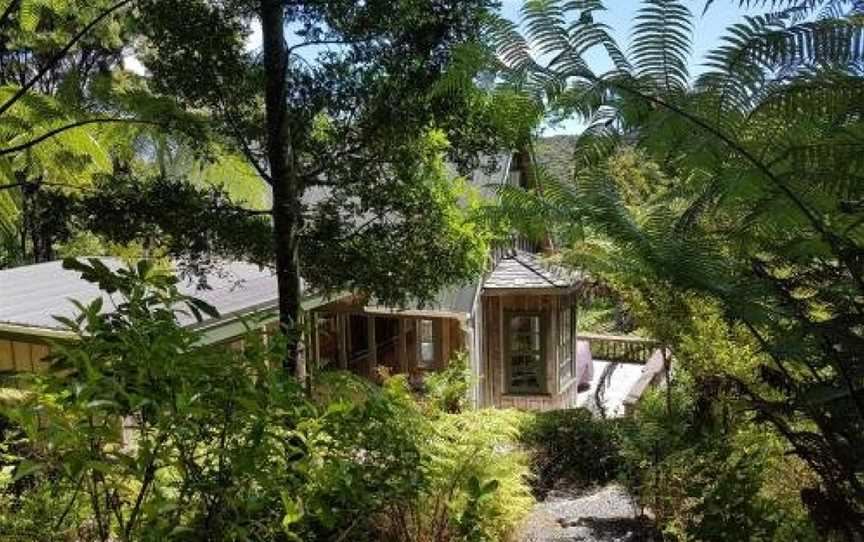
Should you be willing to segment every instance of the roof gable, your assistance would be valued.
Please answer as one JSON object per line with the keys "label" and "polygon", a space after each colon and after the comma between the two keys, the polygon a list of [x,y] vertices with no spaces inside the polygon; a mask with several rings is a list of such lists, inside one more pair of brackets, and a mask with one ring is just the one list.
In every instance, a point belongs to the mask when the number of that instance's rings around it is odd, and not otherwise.
{"label": "roof gable", "polygon": [[568,288],[574,285],[579,276],[544,263],[538,255],[519,250],[515,250],[507,253],[498,261],[493,270],[485,280],[483,286],[487,289],[503,289]]}

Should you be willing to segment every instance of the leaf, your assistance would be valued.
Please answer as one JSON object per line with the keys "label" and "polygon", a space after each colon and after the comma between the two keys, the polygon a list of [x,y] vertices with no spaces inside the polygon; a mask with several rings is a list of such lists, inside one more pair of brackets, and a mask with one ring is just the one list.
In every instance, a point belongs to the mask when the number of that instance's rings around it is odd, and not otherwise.
{"label": "leaf", "polygon": [[198,311],[202,312],[212,318],[218,318],[220,315],[216,308],[208,303],[198,298],[191,297],[186,300],[186,302],[189,307],[195,314],[197,320],[201,321],[202,319]]}
{"label": "leaf", "polygon": [[37,473],[43,469],[42,465],[26,460],[18,464],[15,469],[15,473],[11,480],[13,483],[27,476]]}
{"label": "leaf", "polygon": [[299,498],[295,501],[287,491],[282,491],[281,495],[284,513],[281,524],[286,534],[290,534],[290,526],[301,520],[304,514],[302,507],[302,502]]}

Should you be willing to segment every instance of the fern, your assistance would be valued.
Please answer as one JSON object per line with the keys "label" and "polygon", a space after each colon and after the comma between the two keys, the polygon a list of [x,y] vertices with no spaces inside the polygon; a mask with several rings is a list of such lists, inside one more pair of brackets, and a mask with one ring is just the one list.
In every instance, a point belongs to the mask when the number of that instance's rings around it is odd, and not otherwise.
{"label": "fern", "polygon": [[687,65],[690,52],[692,36],[692,17],[689,9],[677,0],[647,0],[639,11],[634,26],[631,55],[638,68],[637,75],[649,78],[667,92],[684,89],[688,83],[688,72]]}

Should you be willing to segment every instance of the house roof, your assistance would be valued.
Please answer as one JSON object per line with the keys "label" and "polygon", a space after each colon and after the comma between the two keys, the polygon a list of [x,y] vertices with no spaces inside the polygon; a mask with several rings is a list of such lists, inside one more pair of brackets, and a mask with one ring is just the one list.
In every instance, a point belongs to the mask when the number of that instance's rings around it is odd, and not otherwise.
{"label": "house roof", "polygon": [[[111,295],[99,290],[98,286],[82,279],[79,272],[63,269],[61,260],[0,271],[0,324],[47,330],[64,330],[63,326],[53,318],[54,315],[73,317],[78,312],[71,300],[88,303],[99,297],[103,297],[105,310],[109,310],[112,305]],[[206,277],[208,289],[198,289],[198,280],[182,280],[177,284],[181,292],[201,299],[215,307],[222,317],[273,307],[276,303],[276,279],[270,270],[260,268],[256,265],[237,262],[226,262],[218,271],[209,273]],[[114,258],[98,258],[113,270],[123,266],[122,260]],[[197,324],[192,316],[182,316],[178,318],[183,325]]]}
{"label": "house roof", "polygon": [[391,314],[411,316],[421,316],[465,318],[471,314],[479,285],[479,281],[468,285],[448,287],[441,290],[435,299],[422,305],[416,302],[409,302],[403,307],[396,308],[377,305],[374,301],[365,307],[365,312],[374,313]]}
{"label": "house roof", "polygon": [[[63,269],[61,260],[0,270],[0,326],[24,335],[31,334],[38,335],[40,331],[65,332],[64,326],[55,320],[54,316],[74,317],[78,312],[71,300],[87,303],[102,297],[104,310],[108,311],[118,299],[100,290],[97,285],[82,279],[79,272]],[[271,270],[240,262],[224,262],[218,269],[205,275],[207,289],[198,289],[198,280],[180,280],[178,287],[182,293],[204,300],[216,308],[221,317],[215,319],[207,317],[200,324],[190,315],[179,315],[178,319],[182,325],[207,327],[236,319],[240,315],[273,309],[278,304],[276,278]],[[397,309],[372,305],[367,308],[368,312],[417,314],[462,317],[470,314],[478,285],[470,285],[444,288],[434,300],[422,306],[416,303]],[[124,266],[120,259],[103,257],[99,260],[113,270]],[[319,298],[311,297],[303,302],[310,308],[321,302]]]}
{"label": "house roof", "polygon": [[485,281],[483,285],[485,289],[532,289],[569,288],[578,280],[579,276],[543,262],[538,255],[519,250],[513,250],[503,255]]}

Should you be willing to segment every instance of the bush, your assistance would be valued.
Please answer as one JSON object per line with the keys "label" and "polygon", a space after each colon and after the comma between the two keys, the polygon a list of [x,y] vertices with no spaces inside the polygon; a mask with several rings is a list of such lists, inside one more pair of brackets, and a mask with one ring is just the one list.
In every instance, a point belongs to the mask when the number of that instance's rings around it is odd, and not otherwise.
{"label": "bush", "polygon": [[668,540],[695,540],[715,542],[753,541],[819,540],[799,500],[775,491],[771,476],[788,477],[791,458],[787,457],[777,436],[745,419],[734,420],[715,395],[716,389],[708,382],[695,383],[684,370],[679,370],[672,391],[671,401],[667,402],[666,390],[651,390],[643,398],[632,418],[624,421],[621,427],[621,448],[625,462],[624,477],[631,491],[643,505],[651,510]]}
{"label": "bush", "polygon": [[530,474],[526,455],[515,445],[524,414],[505,410],[478,410],[452,414],[436,408],[443,403],[414,399],[403,376],[389,378],[380,388],[347,373],[328,373],[316,387],[316,396],[330,402],[325,415],[318,421],[314,448],[322,452],[316,460],[307,505],[317,524],[307,534],[317,533],[321,540],[333,539],[332,533],[350,532],[350,540],[405,542],[423,542],[428,540],[476,542],[502,540],[529,511],[533,503],[528,482]]}
{"label": "bush", "polygon": [[80,335],[76,344],[56,347],[51,372],[22,376],[29,390],[2,406],[16,430],[4,430],[0,476],[0,531],[7,540],[233,540],[314,541],[335,540],[412,542],[500,540],[528,510],[532,502],[526,480],[529,473],[525,456],[514,446],[520,414],[505,411],[443,412],[453,401],[417,402],[403,377],[390,378],[380,387],[344,373],[323,373],[309,399],[295,379],[277,369],[285,345],[278,336],[265,343],[257,333],[249,333],[242,352],[219,347],[200,347],[201,336],[176,324],[177,311],[195,314],[212,309],[178,293],[173,278],[144,264],[115,273],[96,262],[71,265],[122,299],[112,314],[103,313],[99,302],[80,306],[81,316],[63,322]]}
{"label": "bush", "polygon": [[468,354],[463,351],[459,351],[451,359],[445,369],[431,374],[426,377],[424,382],[426,398],[431,404],[432,408],[449,413],[460,413],[468,406],[468,394],[471,384],[471,377],[468,365],[469,361]]}
{"label": "bush", "polygon": [[559,481],[582,486],[605,483],[616,478],[622,467],[622,460],[619,450],[619,430],[617,420],[597,419],[586,408],[538,413],[528,418],[522,429],[521,441],[532,451],[532,462],[535,475],[535,491],[542,496]]}

